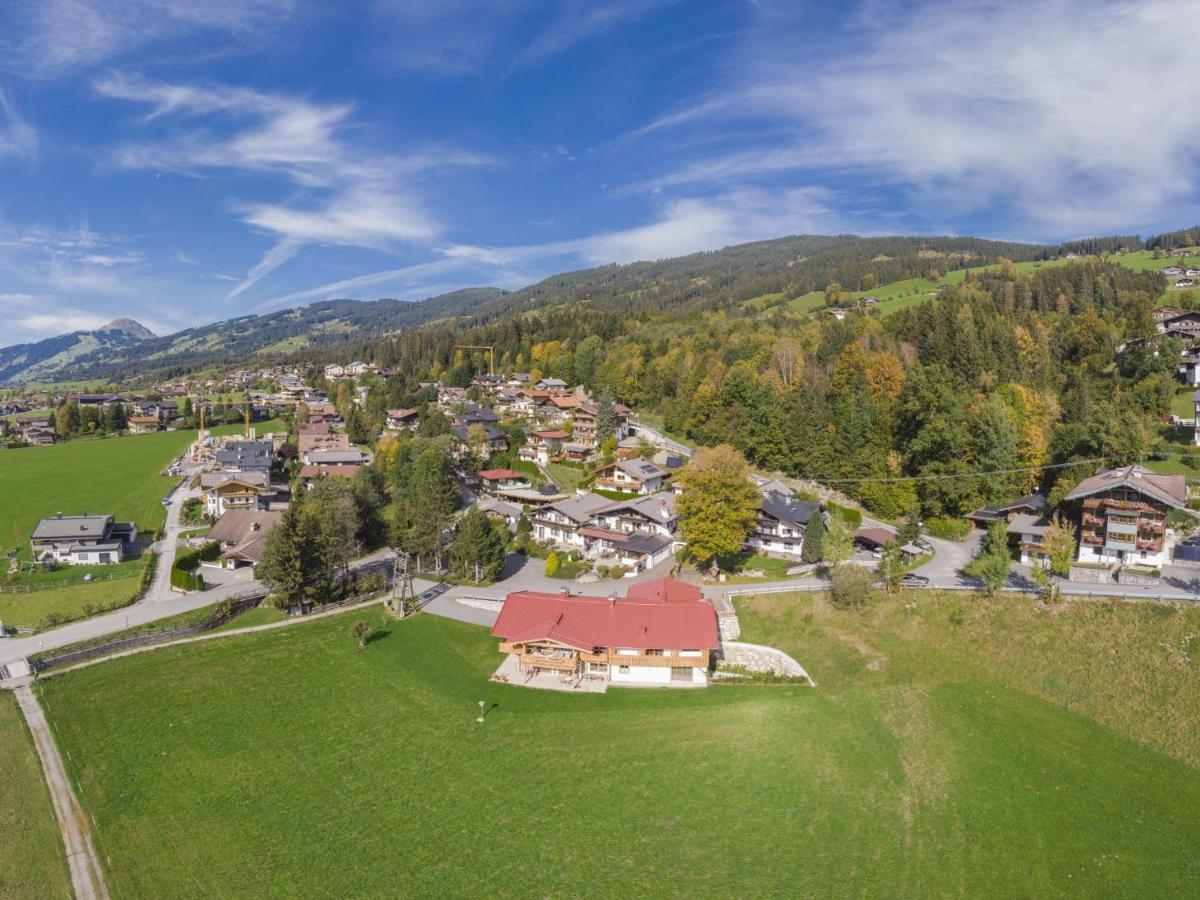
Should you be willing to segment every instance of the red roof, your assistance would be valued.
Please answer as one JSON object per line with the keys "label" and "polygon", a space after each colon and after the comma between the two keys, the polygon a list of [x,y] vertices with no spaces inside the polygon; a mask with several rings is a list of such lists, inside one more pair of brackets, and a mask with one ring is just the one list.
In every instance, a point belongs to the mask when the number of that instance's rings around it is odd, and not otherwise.
{"label": "red roof", "polygon": [[479,473],[479,477],[486,480],[496,480],[521,479],[524,477],[519,473],[509,469],[495,469],[491,470],[484,470]]}
{"label": "red roof", "polygon": [[578,649],[589,650],[600,647],[642,649],[717,649],[719,645],[716,617],[711,603],[699,597],[699,588],[664,579],[633,587],[625,600],[524,591],[509,594],[492,631],[492,635],[513,643],[550,639]]}
{"label": "red roof", "polygon": [[648,601],[653,600],[666,603],[702,601],[703,597],[699,586],[664,577],[631,585],[627,592],[627,598]]}
{"label": "red roof", "polygon": [[534,435],[543,439],[553,440],[557,439],[559,440],[564,439],[568,436],[565,431],[560,429],[553,429],[549,430],[543,430],[535,431]]}
{"label": "red roof", "polygon": [[299,471],[299,476],[303,479],[320,477],[321,475],[352,478],[360,467],[352,465],[328,465],[324,466],[312,465],[303,465]]}

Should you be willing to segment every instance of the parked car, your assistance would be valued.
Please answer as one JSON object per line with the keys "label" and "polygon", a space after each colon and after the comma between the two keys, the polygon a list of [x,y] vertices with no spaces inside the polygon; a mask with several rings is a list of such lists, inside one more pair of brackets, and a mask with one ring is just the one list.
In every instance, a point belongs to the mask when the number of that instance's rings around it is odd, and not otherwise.
{"label": "parked car", "polygon": [[928,577],[910,573],[903,576],[900,581],[901,587],[911,587],[915,588],[926,587],[931,583]]}

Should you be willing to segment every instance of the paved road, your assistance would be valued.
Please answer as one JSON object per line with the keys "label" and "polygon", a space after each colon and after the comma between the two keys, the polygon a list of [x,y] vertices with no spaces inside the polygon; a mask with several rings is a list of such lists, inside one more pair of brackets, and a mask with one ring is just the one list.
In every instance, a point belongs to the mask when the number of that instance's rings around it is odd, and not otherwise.
{"label": "paved road", "polygon": [[641,422],[630,420],[628,424],[634,431],[636,437],[644,437],[652,443],[657,445],[668,451],[679,455],[686,459],[690,458],[695,454],[695,450],[667,437],[658,430]]}
{"label": "paved road", "polygon": [[88,820],[78,803],[40,703],[26,681],[14,688],[16,698],[33,738],[43,769],[62,837],[74,894],[77,900],[107,900],[108,896],[101,867],[92,842]]}

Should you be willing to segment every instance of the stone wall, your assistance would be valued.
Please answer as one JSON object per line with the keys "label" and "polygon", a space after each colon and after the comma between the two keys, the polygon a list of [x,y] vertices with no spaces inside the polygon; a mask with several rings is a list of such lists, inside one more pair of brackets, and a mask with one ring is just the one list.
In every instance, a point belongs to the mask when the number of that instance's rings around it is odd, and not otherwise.
{"label": "stone wall", "polygon": [[1080,566],[1072,565],[1070,569],[1069,580],[1078,582],[1108,584],[1112,582],[1112,577],[1111,570],[1106,568],[1102,569],[1085,566]]}
{"label": "stone wall", "polygon": [[787,677],[802,678],[813,684],[812,679],[797,661],[782,651],[768,646],[732,641],[722,641],[721,651],[724,663],[742,668],[751,672],[764,672]]}

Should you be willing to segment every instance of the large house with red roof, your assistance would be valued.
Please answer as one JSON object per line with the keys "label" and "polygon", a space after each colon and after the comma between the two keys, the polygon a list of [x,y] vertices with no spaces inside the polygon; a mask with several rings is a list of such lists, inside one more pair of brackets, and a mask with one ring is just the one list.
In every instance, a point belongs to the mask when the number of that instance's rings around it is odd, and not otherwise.
{"label": "large house with red roof", "polygon": [[665,578],[631,585],[625,598],[572,595],[565,589],[557,593],[522,591],[509,594],[491,633],[500,639],[499,652],[514,655],[522,675],[556,674],[565,680],[600,680],[613,684],[679,686],[706,685],[714,654],[720,647],[716,611],[697,586]]}

